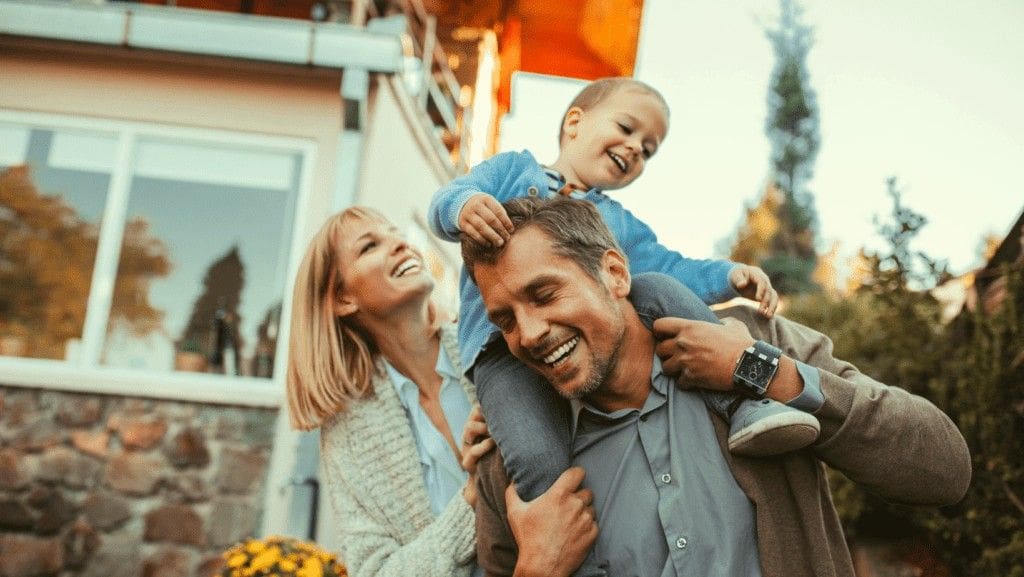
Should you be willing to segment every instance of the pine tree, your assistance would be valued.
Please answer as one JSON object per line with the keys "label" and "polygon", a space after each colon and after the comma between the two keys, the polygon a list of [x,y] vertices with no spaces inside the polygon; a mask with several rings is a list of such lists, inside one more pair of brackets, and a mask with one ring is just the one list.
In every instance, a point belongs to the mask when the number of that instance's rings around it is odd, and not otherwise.
{"label": "pine tree", "polygon": [[[768,274],[781,294],[792,294],[819,290],[812,277],[816,267],[816,232],[817,222],[812,195],[807,185],[813,174],[813,166],[820,144],[818,113],[815,94],[810,85],[806,65],[806,57],[812,45],[812,29],[801,21],[802,8],[793,0],[781,0],[781,13],[777,27],[765,30],[776,58],[768,95],[769,115],[766,124],[766,133],[771,144],[772,173],[769,186],[758,208],[771,210],[777,223],[776,229],[756,260],[750,260],[743,250],[733,250],[732,259],[760,265]],[[742,230],[736,248],[749,239]],[[772,198],[773,191],[779,192],[782,198]]]}
{"label": "pine tree", "polygon": [[[215,356],[216,339],[215,330],[218,316],[232,328],[236,328],[241,317],[238,311],[245,282],[245,269],[237,244],[210,264],[203,279],[203,291],[194,302],[190,318],[179,340],[179,346],[192,342],[198,342],[202,352],[209,357]],[[233,332],[235,351],[243,346],[241,336]]]}

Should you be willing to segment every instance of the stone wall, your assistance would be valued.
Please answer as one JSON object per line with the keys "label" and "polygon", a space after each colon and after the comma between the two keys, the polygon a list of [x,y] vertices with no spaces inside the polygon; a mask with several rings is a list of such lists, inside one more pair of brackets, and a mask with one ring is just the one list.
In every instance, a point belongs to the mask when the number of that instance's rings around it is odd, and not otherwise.
{"label": "stone wall", "polygon": [[233,407],[0,386],[0,577],[69,576],[96,577],[207,577],[220,568],[220,551],[258,530],[277,410]]}

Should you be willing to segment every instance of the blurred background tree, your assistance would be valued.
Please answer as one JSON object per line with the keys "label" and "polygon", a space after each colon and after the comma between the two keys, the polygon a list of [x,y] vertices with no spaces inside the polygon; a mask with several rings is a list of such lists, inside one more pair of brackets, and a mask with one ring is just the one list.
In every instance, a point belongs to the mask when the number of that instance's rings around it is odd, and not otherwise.
{"label": "blurred background tree", "polygon": [[[15,166],[0,172],[0,321],[6,331],[20,330],[28,343],[27,355],[43,358],[64,358],[67,340],[81,338],[98,240],[98,226],[86,221],[58,194],[42,194],[34,184],[29,166]],[[149,300],[149,288],[151,281],[170,273],[171,265],[166,245],[150,233],[147,221],[136,219],[126,223],[109,323],[122,326],[135,335],[142,336],[158,328],[163,319],[163,311],[156,309]]]}
{"label": "blurred background tree", "polygon": [[801,21],[802,7],[793,0],[781,0],[779,20],[774,28],[766,28],[765,32],[775,54],[775,63],[769,86],[766,130],[771,146],[772,174],[759,202],[754,208],[748,209],[746,222],[742,225],[730,256],[731,260],[760,265],[766,272],[780,294],[797,294],[819,290],[812,277],[816,263],[816,237],[817,221],[812,192],[808,189],[820,143],[818,108],[806,65],[806,57],[813,44],[812,29]]}
{"label": "blurred background tree", "polygon": [[854,290],[842,300],[821,292],[788,298],[786,316],[822,331],[835,341],[835,353],[884,383],[902,387],[935,403],[960,427],[971,449],[974,469],[972,487],[961,504],[943,509],[902,507],[889,504],[860,488],[835,471],[829,471],[834,498],[848,535],[855,542],[889,542],[920,563],[923,550],[949,568],[925,574],[1024,577],[1024,460],[1020,459],[1024,420],[1024,268],[1020,260],[1000,270],[1005,286],[1005,300],[990,310],[965,311],[946,326],[940,322],[941,306],[929,290],[949,278],[945,264],[911,248],[912,241],[927,223],[926,217],[903,205],[896,179],[887,181],[893,209],[887,219],[875,222],[888,247],[878,252],[862,251]]}
{"label": "blurred background tree", "polygon": [[223,363],[224,347],[230,342],[233,367],[239,367],[238,351],[245,345],[237,329],[242,317],[238,311],[245,282],[245,268],[237,245],[233,245],[226,253],[216,259],[209,265],[203,280],[203,290],[194,302],[189,320],[183,330],[178,342],[179,349],[187,344],[193,345],[198,342],[198,348],[212,363],[219,364]]}

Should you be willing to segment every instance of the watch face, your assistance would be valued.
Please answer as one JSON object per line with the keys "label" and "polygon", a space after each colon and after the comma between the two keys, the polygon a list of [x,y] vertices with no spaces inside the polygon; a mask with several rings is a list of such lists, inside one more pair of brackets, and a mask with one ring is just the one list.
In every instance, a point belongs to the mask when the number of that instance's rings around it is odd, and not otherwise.
{"label": "watch face", "polygon": [[740,364],[736,371],[736,376],[740,377],[752,383],[763,385],[763,381],[767,375],[768,371],[768,363],[752,354],[744,354]]}

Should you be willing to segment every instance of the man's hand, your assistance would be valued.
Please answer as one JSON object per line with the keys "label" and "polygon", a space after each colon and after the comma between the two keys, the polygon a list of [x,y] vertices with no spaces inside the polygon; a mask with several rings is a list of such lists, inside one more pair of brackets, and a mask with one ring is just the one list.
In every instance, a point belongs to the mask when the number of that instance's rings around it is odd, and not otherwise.
{"label": "man's hand", "polygon": [[771,319],[776,311],[779,299],[777,291],[772,287],[770,279],[762,269],[753,265],[740,264],[733,267],[729,275],[729,281],[735,289],[741,296],[759,302],[758,312],[766,318]]}
{"label": "man's hand", "polygon": [[476,474],[478,461],[482,456],[495,447],[495,441],[489,436],[489,431],[478,404],[475,404],[471,410],[464,427],[462,436],[461,457],[461,467],[470,474],[463,491],[464,498],[471,507],[475,507],[477,499],[477,478]]}
{"label": "man's hand", "polygon": [[708,389],[727,391],[733,390],[732,377],[736,362],[744,350],[753,344],[754,340],[744,324],[734,319],[726,318],[721,325],[707,322],[674,318],[660,318],[653,323],[654,334],[659,341],[655,349],[662,362],[664,373],[676,377],[677,383],[684,388],[691,388],[695,384]]}
{"label": "man's hand", "polygon": [[509,239],[514,227],[503,206],[493,197],[485,193],[481,193],[470,197],[463,207],[459,215],[458,226],[461,233],[467,235],[475,242],[482,245],[500,247]]}
{"label": "man's hand", "polygon": [[583,468],[573,467],[564,472],[549,490],[533,501],[523,503],[512,484],[508,488],[505,495],[508,514],[508,521],[519,550],[519,555],[514,575],[519,577],[548,576],[552,577],[569,576],[583,561],[597,537],[598,533],[592,502],[594,494],[588,489],[579,487],[585,475]]}

